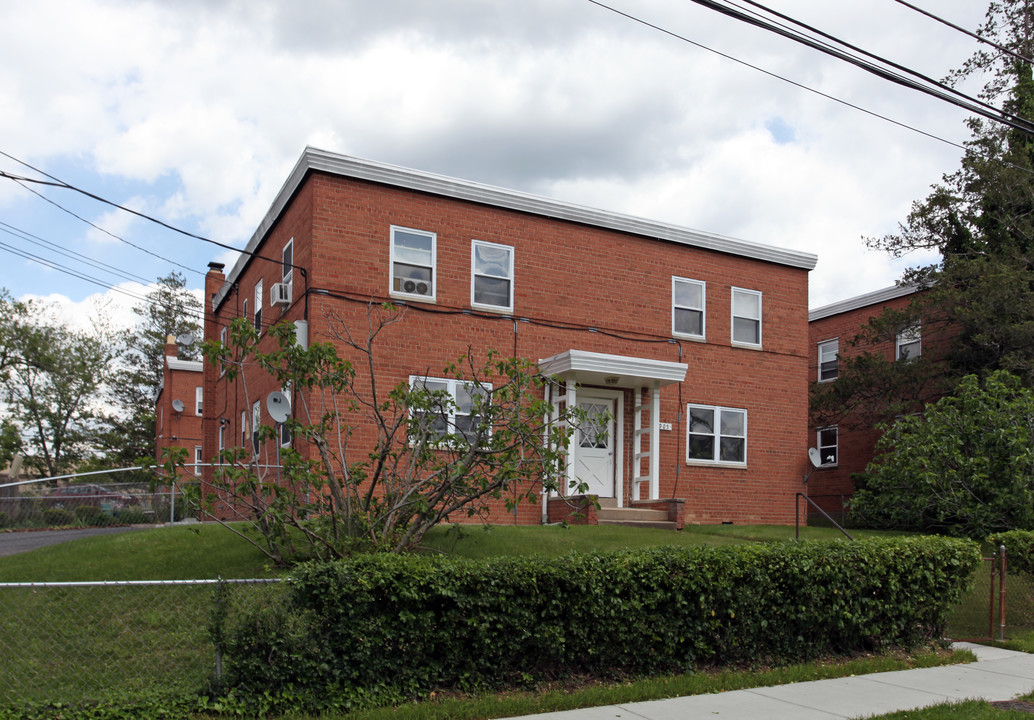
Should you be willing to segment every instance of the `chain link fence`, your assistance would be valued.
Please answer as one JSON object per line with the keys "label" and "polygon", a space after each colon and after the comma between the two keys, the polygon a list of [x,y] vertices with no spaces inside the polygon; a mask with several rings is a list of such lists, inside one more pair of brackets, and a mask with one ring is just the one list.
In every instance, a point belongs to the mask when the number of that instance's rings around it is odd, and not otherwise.
{"label": "chain link fence", "polygon": [[42,484],[16,488],[6,488],[0,499],[0,530],[14,530],[59,527],[97,527],[177,522],[193,516],[183,492],[185,484],[154,490],[148,482],[132,483],[78,483],[52,487]]}
{"label": "chain link fence", "polygon": [[951,639],[983,642],[998,641],[1017,641],[1029,646],[1034,646],[1034,578],[1029,573],[1009,572],[1007,556],[1000,550],[990,556],[984,557],[982,565],[974,574],[960,604],[955,607],[948,618],[947,633]]}
{"label": "chain link fence", "polygon": [[220,653],[214,641],[220,620],[228,613],[247,613],[273,601],[284,587],[279,580],[216,580],[28,583],[0,583],[0,703],[8,705],[42,702],[76,703],[94,701],[120,694],[132,696],[146,690],[199,691],[220,674]]}

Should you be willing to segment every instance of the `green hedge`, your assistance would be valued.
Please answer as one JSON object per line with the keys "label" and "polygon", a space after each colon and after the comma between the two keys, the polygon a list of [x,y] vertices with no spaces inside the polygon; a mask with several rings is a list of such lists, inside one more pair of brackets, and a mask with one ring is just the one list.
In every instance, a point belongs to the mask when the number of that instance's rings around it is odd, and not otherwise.
{"label": "green hedge", "polygon": [[996,534],[991,537],[990,541],[996,550],[1002,545],[1006,546],[1007,571],[1023,572],[1029,574],[1034,574],[1034,532],[1023,530],[1015,530]]}
{"label": "green hedge", "polygon": [[611,553],[478,561],[391,555],[365,556],[342,562],[304,565],[294,573],[283,606],[228,619],[225,636],[229,687],[237,697],[290,696],[293,706],[359,703],[415,695],[439,688],[483,688],[583,673],[603,676],[687,671],[702,665],[791,661],[889,646],[913,646],[942,633],[946,611],[955,603],[980,559],[979,547],[970,541],[944,538],[905,539],[653,549]]}

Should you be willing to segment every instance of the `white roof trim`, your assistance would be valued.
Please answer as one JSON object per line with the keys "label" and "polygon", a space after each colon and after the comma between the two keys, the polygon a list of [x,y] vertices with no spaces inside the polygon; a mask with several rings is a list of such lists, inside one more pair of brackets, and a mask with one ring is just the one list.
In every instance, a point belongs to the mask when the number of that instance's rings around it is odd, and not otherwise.
{"label": "white roof trim", "polygon": [[[245,248],[246,252],[254,252],[286,207],[310,171],[319,171],[513,210],[630,233],[642,236],[808,270],[815,268],[817,255],[744,241],[674,225],[572,204],[517,191],[361,159],[306,147],[270,208]],[[213,298],[213,309],[219,305],[250,259],[248,255],[242,254],[228,275],[225,283]]]}
{"label": "white roof trim", "polygon": [[683,381],[689,366],[684,363],[665,361],[576,350],[573,349],[538,361],[539,368],[544,374],[570,378],[584,384],[619,387],[651,386],[655,384],[659,387]]}
{"label": "white roof trim", "polygon": [[881,304],[893,299],[915,293],[924,288],[913,284],[900,284],[850,298],[809,311],[809,322],[872,305]]}
{"label": "white roof trim", "polygon": [[182,370],[196,372],[203,372],[203,361],[192,361],[180,360],[177,358],[170,356],[165,356],[166,362],[169,368],[173,370]]}

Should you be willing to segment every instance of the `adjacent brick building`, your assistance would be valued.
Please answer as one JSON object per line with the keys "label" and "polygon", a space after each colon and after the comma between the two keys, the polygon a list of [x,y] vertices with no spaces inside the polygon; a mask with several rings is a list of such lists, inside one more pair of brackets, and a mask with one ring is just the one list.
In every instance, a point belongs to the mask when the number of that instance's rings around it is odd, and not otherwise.
{"label": "adjacent brick building", "polygon": [[[905,360],[920,357],[923,352],[922,327],[918,326],[902,329],[894,339],[875,345],[853,342],[870,319],[887,309],[904,310],[917,294],[917,287],[910,285],[897,285],[847,299],[812,310],[809,314],[809,380],[813,383],[836,382],[840,373],[841,361],[865,352],[881,355],[888,360]],[[816,504],[839,520],[843,518],[844,504],[855,491],[850,475],[863,471],[874,456],[874,447],[881,434],[869,423],[849,416],[836,425],[811,427],[811,447],[818,449],[822,463],[809,477],[808,495]]]}
{"label": "adjacent brick building", "polygon": [[[361,334],[365,331],[369,304],[388,300],[408,307],[404,320],[381,331],[374,370],[381,388],[428,377],[445,380],[444,367],[469,350],[481,361],[489,349],[529,359],[567,383],[551,400],[607,411],[615,420],[604,442],[572,442],[569,474],[588,483],[606,511],[665,506],[679,523],[791,523],[808,460],[808,273],[817,260],[814,256],[470,182],[306,148],[237,264],[227,274],[215,263],[206,278],[206,338],[220,338],[231,320],[243,316],[263,330],[280,321],[294,322],[307,342],[336,341],[342,357],[359,358],[330,333],[331,316]],[[203,457],[214,458],[222,447],[255,445],[265,459],[275,457],[274,439],[259,447],[251,435],[254,423],[271,424],[265,398],[283,390],[297,407],[299,390],[279,387],[269,376],[250,368],[244,382],[232,382],[205,363]],[[500,503],[491,509],[495,522],[537,523],[551,519],[549,501],[506,514]],[[372,439],[359,427],[350,441],[358,448]],[[272,349],[274,341],[263,332],[261,348]]]}
{"label": "adjacent brick building", "polygon": [[196,475],[200,463],[204,463],[202,432],[204,382],[202,361],[179,360],[178,346],[172,335],[166,338],[163,379],[155,400],[156,436],[155,456],[160,462],[164,448],[181,446],[187,450],[187,470],[189,475]]}

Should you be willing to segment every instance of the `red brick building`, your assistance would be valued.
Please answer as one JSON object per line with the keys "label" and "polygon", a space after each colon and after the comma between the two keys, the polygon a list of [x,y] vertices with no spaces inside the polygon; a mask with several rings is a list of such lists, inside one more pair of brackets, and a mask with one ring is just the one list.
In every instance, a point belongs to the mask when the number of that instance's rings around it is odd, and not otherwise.
{"label": "red brick building", "polygon": [[[904,329],[894,338],[878,345],[856,344],[852,342],[869,320],[887,309],[903,310],[911,303],[917,291],[913,285],[897,285],[854,297],[812,310],[809,314],[809,380],[813,383],[835,383],[840,373],[840,361],[867,352],[881,355],[888,360],[904,360],[921,356],[923,352],[922,326]],[[811,427],[811,447],[818,448],[822,464],[811,474],[808,484],[808,495],[817,504],[839,521],[843,518],[844,503],[855,491],[850,475],[863,471],[873,458],[875,444],[881,434],[874,428],[849,417],[837,425]]]}
{"label": "red brick building", "polygon": [[[529,359],[566,383],[552,400],[608,411],[614,422],[603,443],[571,443],[569,476],[587,482],[607,510],[626,511],[638,505],[671,508],[671,517],[691,523],[791,523],[808,459],[808,273],[817,260],[814,256],[442,176],[306,149],[238,262],[227,275],[214,263],[206,281],[206,338],[219,338],[233,318],[246,317],[261,329],[282,321],[295,322],[308,342],[331,341],[330,316],[360,331],[366,328],[368,303],[387,301],[407,306],[405,319],[381,332],[375,370],[380,387],[431,377],[445,382],[444,367],[471,349],[480,360],[489,349]],[[233,384],[206,362],[203,457],[214,458],[221,447],[251,445],[253,423],[271,424],[264,398],[274,391],[294,392],[255,370]],[[538,523],[550,518],[548,501],[506,515],[501,504],[491,510],[496,522]],[[258,448],[263,457],[274,458],[273,440]],[[352,445],[371,441],[357,428]],[[341,355],[355,360],[354,351],[338,343]],[[274,341],[263,333],[260,348],[272,349]]]}
{"label": "red brick building", "polygon": [[164,354],[164,367],[163,380],[155,399],[156,435],[155,457],[160,461],[164,449],[168,447],[184,447],[187,451],[187,470],[197,475],[198,463],[204,463],[202,432],[203,418],[203,363],[199,361],[180,360],[178,356],[178,347],[174,338],[170,335],[167,339]]}

